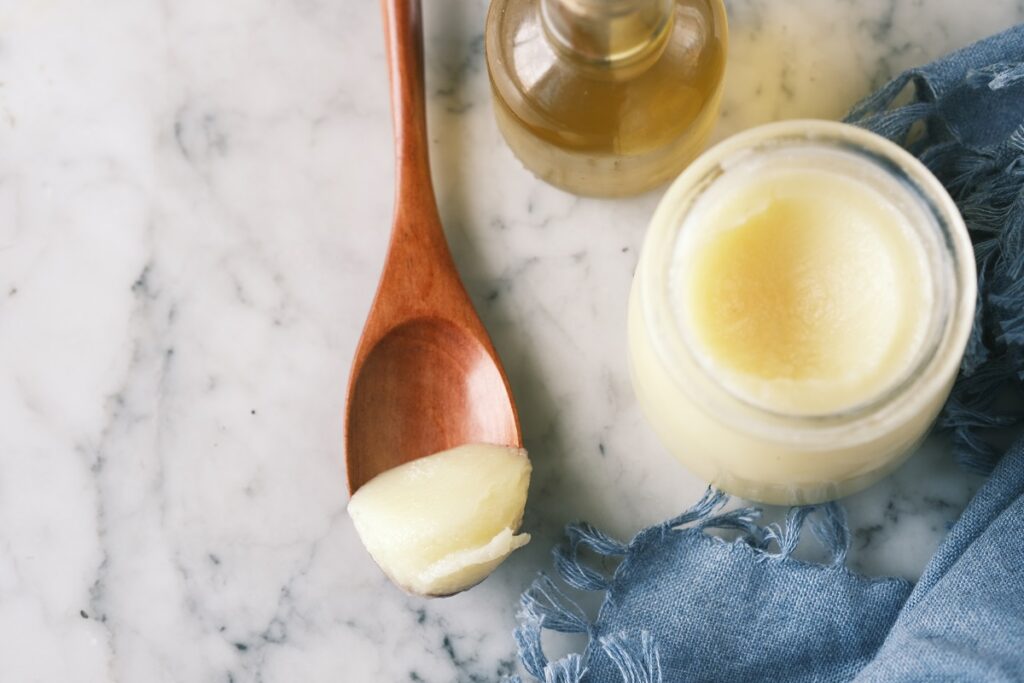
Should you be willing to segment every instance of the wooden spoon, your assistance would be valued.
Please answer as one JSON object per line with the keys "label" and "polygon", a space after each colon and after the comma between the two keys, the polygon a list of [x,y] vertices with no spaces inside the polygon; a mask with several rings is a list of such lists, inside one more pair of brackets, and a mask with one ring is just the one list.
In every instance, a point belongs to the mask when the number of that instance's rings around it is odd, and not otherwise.
{"label": "wooden spoon", "polygon": [[421,0],[382,0],[389,68],[396,153],[396,200],[392,233],[384,269],[354,359],[350,377],[346,415],[346,464],[350,494],[378,474],[408,461],[466,443],[482,442],[521,447],[520,427],[508,382],[495,350],[461,282],[446,243],[431,184],[425,114]]}

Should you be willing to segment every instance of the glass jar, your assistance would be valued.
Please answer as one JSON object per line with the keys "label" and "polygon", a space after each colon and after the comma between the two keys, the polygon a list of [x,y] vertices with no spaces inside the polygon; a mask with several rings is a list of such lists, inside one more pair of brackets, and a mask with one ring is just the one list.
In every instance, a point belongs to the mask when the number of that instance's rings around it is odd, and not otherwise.
{"label": "glass jar", "polygon": [[700,152],[715,122],[721,97],[726,51],[726,16],[722,0],[492,0],[486,23],[485,48],[497,122],[508,144],[528,169],[550,184],[579,195],[618,196],[638,193],[671,179]]}
{"label": "glass jar", "polygon": [[[922,440],[951,390],[972,325],[977,287],[973,252],[965,225],[948,193],[924,166],[900,147],[874,134],[849,125],[824,121],[790,121],[758,127],[730,138],[699,157],[670,187],[657,209],[647,233],[631,291],[628,326],[631,372],[639,403],[664,444],[687,467],[713,485],[744,498],[772,504],[808,504],[845,496],[869,486],[897,467]],[[738,390],[729,373],[697,342],[692,313],[679,303],[697,301],[708,293],[686,290],[684,273],[693,268],[694,234],[722,227],[702,227],[697,222],[709,197],[722,196],[777,179],[787,164],[813,173],[846,173],[851,181],[866,183],[897,211],[922,265],[925,310],[918,311],[921,331],[899,351],[904,360],[873,389],[841,405],[824,398],[816,410],[813,390],[799,401],[774,401],[771,391],[764,395]],[[842,342],[853,348],[873,342],[868,330]],[[762,349],[751,349],[751,359],[771,353],[767,338]],[[815,385],[826,394],[836,388],[833,383]],[[853,255],[838,255],[840,266]]]}

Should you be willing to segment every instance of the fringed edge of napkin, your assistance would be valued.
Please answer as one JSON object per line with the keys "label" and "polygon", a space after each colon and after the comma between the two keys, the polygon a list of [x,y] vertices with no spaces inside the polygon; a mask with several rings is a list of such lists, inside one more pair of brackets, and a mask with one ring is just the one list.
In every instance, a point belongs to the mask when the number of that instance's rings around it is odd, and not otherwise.
{"label": "fringed edge of napkin", "polygon": [[[944,111],[944,97],[949,91],[936,94],[927,67],[906,72],[855,106],[844,121],[870,130],[906,148],[938,177],[954,200],[965,221],[973,243],[978,275],[978,293],[974,324],[955,385],[936,426],[951,432],[955,459],[964,468],[982,475],[989,475],[1005,451],[986,440],[987,433],[1024,424],[1024,417],[1019,410],[1003,409],[998,403],[1008,389],[1019,389],[1024,376],[1024,156],[1024,121],[1016,128],[1005,142],[987,147],[970,144],[948,120]],[[968,70],[957,85],[978,90],[996,91],[1020,85],[1024,78],[1024,62],[1002,62]],[[912,85],[912,100],[899,107],[892,104]]]}
{"label": "fringed edge of napkin", "polygon": [[[705,534],[719,543],[745,546],[762,562],[797,561],[790,557],[798,546],[803,528],[808,522],[829,555],[830,564],[809,566],[846,572],[845,561],[850,545],[850,536],[843,507],[835,503],[790,508],[784,525],[774,523],[762,526],[757,523],[762,513],[761,508],[749,506],[722,513],[717,512],[730,500],[728,495],[709,487],[702,498],[683,514],[641,532],[627,545],[584,522],[569,525],[566,530],[567,541],[553,550],[555,568],[562,582],[573,589],[591,592],[607,592],[615,580],[629,580],[629,563],[620,564],[611,577],[591,566],[580,554],[585,550],[597,558],[614,560],[623,558],[639,545],[658,542],[670,533],[682,531]],[[570,597],[548,576],[542,572],[520,599],[519,625],[514,632],[519,658],[528,674],[545,683],[581,683],[587,671],[583,654],[574,653],[550,662],[543,651],[541,640],[543,630],[587,635],[589,649],[600,647],[617,667],[624,683],[663,683],[657,643],[648,631],[621,632],[611,636],[596,637],[594,624],[575,600]],[[705,533],[712,530],[740,532],[731,542]],[[507,683],[522,683],[518,677],[511,677]]]}

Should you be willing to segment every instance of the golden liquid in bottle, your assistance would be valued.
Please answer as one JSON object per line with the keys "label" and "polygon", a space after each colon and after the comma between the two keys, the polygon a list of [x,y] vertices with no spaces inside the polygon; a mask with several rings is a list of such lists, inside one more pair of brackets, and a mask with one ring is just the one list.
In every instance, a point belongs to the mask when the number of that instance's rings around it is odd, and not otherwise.
{"label": "golden liquid in bottle", "polygon": [[495,1],[490,10],[486,38],[488,63],[498,125],[510,147],[528,168],[547,182],[579,195],[618,196],[638,193],[671,179],[701,151],[715,122],[721,94],[726,48],[726,19],[720,0],[681,0],[666,4],[668,15],[658,31],[632,46],[631,59],[583,57],[553,39],[543,20],[540,3],[534,0]]}

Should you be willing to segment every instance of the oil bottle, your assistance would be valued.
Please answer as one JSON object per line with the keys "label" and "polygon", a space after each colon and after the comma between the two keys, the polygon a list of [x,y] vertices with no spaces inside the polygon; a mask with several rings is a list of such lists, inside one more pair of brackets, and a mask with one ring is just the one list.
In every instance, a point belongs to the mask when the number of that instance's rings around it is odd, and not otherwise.
{"label": "oil bottle", "polygon": [[714,124],[721,97],[727,42],[727,20],[722,0],[492,0],[484,39],[497,123],[511,149],[528,169],[549,183],[575,194],[595,196],[621,196],[642,192],[671,179],[700,152]]}

